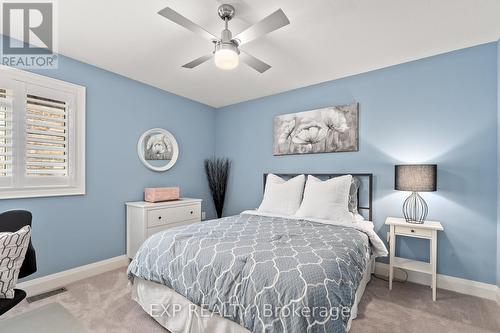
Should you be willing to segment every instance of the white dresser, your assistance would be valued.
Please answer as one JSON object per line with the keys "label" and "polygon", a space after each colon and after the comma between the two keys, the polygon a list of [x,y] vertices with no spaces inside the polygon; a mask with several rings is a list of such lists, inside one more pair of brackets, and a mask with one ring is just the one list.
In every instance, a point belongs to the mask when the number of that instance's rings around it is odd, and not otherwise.
{"label": "white dresser", "polygon": [[185,225],[201,221],[201,199],[181,198],[180,200],[155,203],[151,203],[142,201],[138,202],[130,202],[126,203],[127,211],[127,256],[132,259],[143,242],[150,236],[158,232],[181,225]]}

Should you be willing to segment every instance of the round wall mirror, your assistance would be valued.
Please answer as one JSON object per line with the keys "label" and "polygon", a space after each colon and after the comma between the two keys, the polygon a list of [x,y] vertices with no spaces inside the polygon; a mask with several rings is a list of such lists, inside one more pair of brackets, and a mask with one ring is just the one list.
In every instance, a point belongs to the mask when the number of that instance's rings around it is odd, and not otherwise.
{"label": "round wall mirror", "polygon": [[161,172],[169,169],[176,163],[179,154],[179,150],[177,142],[173,135],[167,130],[159,128],[153,128],[143,133],[139,139],[137,147],[139,158],[146,167],[152,170]]}

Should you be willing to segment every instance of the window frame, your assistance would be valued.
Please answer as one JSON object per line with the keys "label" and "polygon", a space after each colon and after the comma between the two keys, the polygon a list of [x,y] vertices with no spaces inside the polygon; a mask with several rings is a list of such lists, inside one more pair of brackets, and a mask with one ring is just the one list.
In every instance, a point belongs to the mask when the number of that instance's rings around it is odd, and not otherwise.
{"label": "window frame", "polygon": [[[12,164],[13,176],[13,187],[0,187],[0,199],[26,198],[60,196],[85,195],[85,178],[86,172],[85,153],[86,87],[52,78],[2,65],[0,65],[0,81],[10,82],[15,87],[14,93],[19,90],[20,85],[24,87],[23,98],[14,95],[12,118],[24,117],[22,120],[13,120],[13,139],[20,141],[13,146],[13,155],[17,155],[17,161],[24,160],[26,134],[24,125],[26,121],[26,99],[30,88],[37,87],[43,90],[52,90],[61,95],[71,96],[69,103],[68,125],[68,184],[45,184],[42,178],[26,186],[25,180],[29,179],[24,170],[14,170],[14,168],[19,169],[20,161]],[[4,87],[11,90],[11,87]],[[36,182],[40,183],[34,186]],[[21,109],[22,111],[15,111]]]}

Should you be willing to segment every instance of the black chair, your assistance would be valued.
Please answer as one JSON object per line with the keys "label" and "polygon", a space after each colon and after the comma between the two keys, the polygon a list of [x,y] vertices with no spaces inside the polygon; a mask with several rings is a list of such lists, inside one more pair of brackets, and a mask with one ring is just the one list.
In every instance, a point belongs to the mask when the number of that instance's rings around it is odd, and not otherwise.
{"label": "black chair", "polygon": [[[0,214],[0,232],[15,232],[27,225],[32,225],[32,215],[29,211],[19,210],[12,210]],[[19,278],[23,278],[32,274],[37,271],[36,260],[36,255],[30,238],[30,240],[27,251],[22,265],[20,269]],[[26,292],[19,289],[15,289],[15,295],[13,299],[0,299],[0,316],[7,312],[23,300],[26,296]]]}

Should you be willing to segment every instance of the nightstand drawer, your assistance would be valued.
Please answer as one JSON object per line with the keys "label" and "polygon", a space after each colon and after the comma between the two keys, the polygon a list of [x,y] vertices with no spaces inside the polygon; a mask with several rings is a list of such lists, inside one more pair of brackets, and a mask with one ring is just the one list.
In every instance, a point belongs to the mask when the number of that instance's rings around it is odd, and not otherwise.
{"label": "nightstand drawer", "polygon": [[196,219],[200,220],[201,213],[201,209],[200,205],[189,205],[187,206],[183,206],[160,209],[156,209],[148,211],[147,224],[148,227],[154,227],[174,223],[190,220]]}
{"label": "nightstand drawer", "polygon": [[427,238],[431,238],[432,236],[432,231],[428,229],[424,229],[416,227],[406,226],[395,226],[395,233],[398,235],[406,235],[416,237]]}

